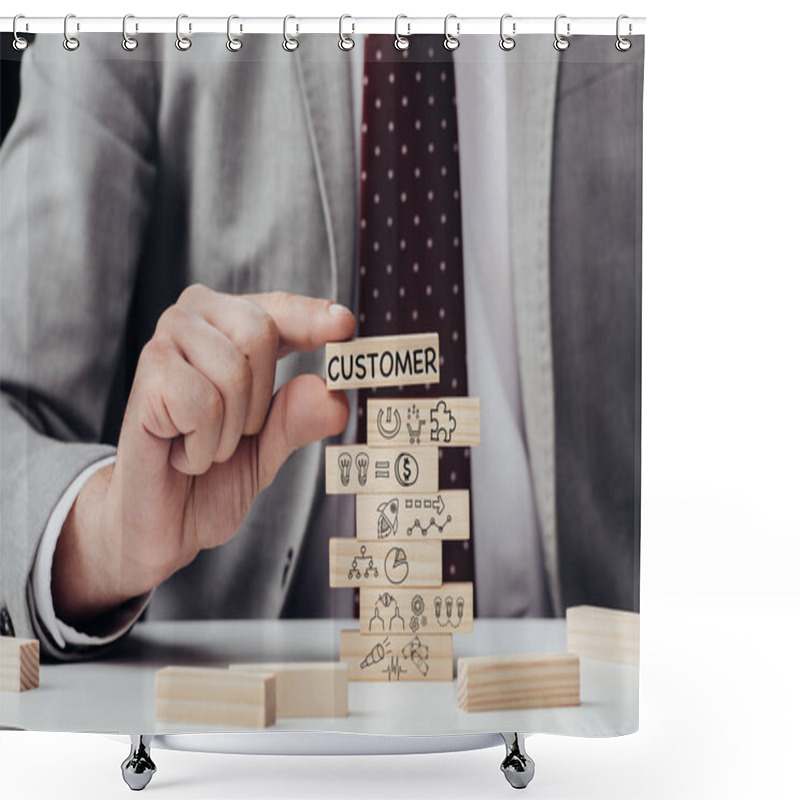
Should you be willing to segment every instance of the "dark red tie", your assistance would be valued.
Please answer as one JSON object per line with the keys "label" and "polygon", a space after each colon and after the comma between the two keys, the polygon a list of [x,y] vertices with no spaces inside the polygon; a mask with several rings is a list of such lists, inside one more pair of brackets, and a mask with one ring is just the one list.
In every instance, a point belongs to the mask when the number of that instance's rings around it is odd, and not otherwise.
{"label": "dark red tie", "polygon": [[[439,332],[440,347],[440,384],[405,387],[412,396],[454,396],[467,394],[467,382],[459,168],[455,83],[452,53],[443,47],[441,37],[419,35],[412,38],[411,51],[397,51],[393,36],[373,35],[366,36],[361,138],[359,298],[359,336]],[[469,448],[441,448],[440,453],[440,488],[470,488]],[[470,541],[444,541],[443,546],[443,577],[445,581],[473,581],[474,570]],[[391,397],[404,390],[400,388],[359,390],[358,441],[366,441],[366,396]],[[358,593],[356,589],[356,613],[358,617]]]}

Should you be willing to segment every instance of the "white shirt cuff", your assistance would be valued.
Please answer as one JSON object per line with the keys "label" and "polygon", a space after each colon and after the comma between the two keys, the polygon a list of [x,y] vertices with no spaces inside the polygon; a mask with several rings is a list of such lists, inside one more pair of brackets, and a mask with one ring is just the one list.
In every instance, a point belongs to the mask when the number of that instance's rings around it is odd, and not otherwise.
{"label": "white shirt cuff", "polygon": [[78,630],[57,618],[54,608],[51,580],[53,559],[58,539],[65,521],[80,491],[94,473],[115,461],[115,456],[109,456],[89,466],[74,479],[58,502],[49,518],[39,545],[32,572],[34,601],[41,623],[60,647],[65,648],[67,644],[80,645],[103,645],[120,638],[131,628],[149,602],[154,590],[141,596],[138,602],[130,607],[112,632],[103,636],[94,636]]}

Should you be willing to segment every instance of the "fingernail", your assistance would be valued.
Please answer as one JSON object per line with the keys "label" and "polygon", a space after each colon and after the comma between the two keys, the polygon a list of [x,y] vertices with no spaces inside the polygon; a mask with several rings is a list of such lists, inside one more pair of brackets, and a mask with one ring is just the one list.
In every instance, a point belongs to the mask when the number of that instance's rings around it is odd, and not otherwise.
{"label": "fingernail", "polygon": [[332,316],[338,316],[347,314],[351,314],[350,309],[340,304],[333,303],[329,307],[329,314]]}

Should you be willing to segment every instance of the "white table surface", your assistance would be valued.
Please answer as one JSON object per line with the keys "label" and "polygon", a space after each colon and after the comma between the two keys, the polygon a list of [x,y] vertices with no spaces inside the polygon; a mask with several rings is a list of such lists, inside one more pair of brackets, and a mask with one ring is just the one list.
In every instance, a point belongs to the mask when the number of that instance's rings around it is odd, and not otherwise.
{"label": "white table surface", "polygon": [[[338,660],[339,630],[358,626],[356,620],[323,620],[167,621],[139,622],[113,655],[93,662],[41,664],[40,688],[21,693],[0,692],[0,727],[49,731],[161,734],[248,731],[252,729],[167,724],[155,721],[155,670],[167,665],[224,666],[234,662],[309,661]],[[638,668],[583,659],[581,663],[581,705],[576,707],[469,713],[458,708],[456,682],[349,682],[349,716],[336,718],[279,719],[268,731],[322,731],[394,735],[431,736],[508,731],[554,733],[595,737],[628,734],[638,729]],[[454,661],[462,656],[565,651],[565,620],[513,619],[477,619],[472,634],[454,635]]]}

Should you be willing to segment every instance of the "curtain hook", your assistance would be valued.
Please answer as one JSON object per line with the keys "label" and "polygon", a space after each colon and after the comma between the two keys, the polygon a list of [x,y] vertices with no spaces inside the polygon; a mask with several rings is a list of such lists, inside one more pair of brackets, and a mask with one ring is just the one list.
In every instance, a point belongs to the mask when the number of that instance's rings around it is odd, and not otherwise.
{"label": "curtain hook", "polygon": [[[566,37],[559,33],[559,21],[568,17],[564,14],[559,14],[555,17],[554,26],[554,35],[555,37],[553,45],[557,51],[565,51],[569,46],[569,41]],[[571,32],[571,26],[570,22],[567,22],[567,36],[569,36]]]}
{"label": "curtain hook", "polygon": [[[70,19],[76,18],[76,15],[70,13],[65,16],[64,21],[64,38],[63,47],[70,52],[77,50],[80,45],[79,40],[75,37],[69,35],[68,26]],[[76,30],[80,31],[79,23],[76,23]]]}
{"label": "curtain hook", "polygon": [[[18,20],[25,19],[24,15],[19,14],[14,17],[12,29],[13,33],[13,40],[12,44],[15,50],[22,52],[27,48],[29,43],[27,39],[19,35],[18,30]],[[26,24],[26,31],[27,29],[27,22]]]}
{"label": "curtain hook", "polygon": [[395,40],[394,45],[397,50],[402,51],[407,50],[410,46],[410,23],[407,23],[407,31],[405,36],[402,36],[399,32],[399,24],[401,19],[408,19],[405,14],[396,15],[395,22]]}
{"label": "curtain hook", "polygon": [[[179,14],[176,19],[176,39],[175,44],[176,48],[182,51],[188,50],[192,45],[192,40],[186,36],[182,35],[180,29],[181,20],[188,18],[188,14]],[[191,23],[189,23],[189,30],[191,33]]]}
{"label": "curtain hook", "polygon": [[[621,21],[630,18],[626,15],[621,15],[617,18],[616,29],[616,34],[617,40],[615,44],[616,49],[621,52],[626,52],[632,47],[632,43],[630,39],[624,38],[621,34]],[[632,34],[632,26],[629,22],[628,27],[628,35]]]}
{"label": "curtain hook", "polygon": [[[296,20],[296,17],[292,15],[288,15],[284,18],[283,29],[283,34],[284,40],[282,44],[284,50],[291,52],[297,50],[299,43],[298,39],[288,35],[288,24],[290,20]],[[299,24],[296,23],[296,33],[299,33]]]}
{"label": "curtain hook", "polygon": [[445,38],[443,43],[445,48],[450,51],[453,51],[459,47],[460,43],[458,36],[460,33],[460,22],[456,21],[456,36],[451,35],[448,30],[448,24],[451,19],[457,19],[456,14],[449,14],[445,17],[444,24],[444,30]]}
{"label": "curtain hook", "polygon": [[[128,35],[127,30],[127,23],[129,19],[135,19],[134,15],[130,14],[126,14],[123,18],[122,25],[122,40],[121,45],[123,49],[129,52],[135,50],[138,46],[138,40],[135,38]],[[138,32],[138,23],[135,28]]]}
{"label": "curtain hook", "polygon": [[[242,40],[233,36],[231,26],[232,21],[240,18],[236,15],[229,15],[227,22],[227,39],[226,46],[229,51],[233,53],[237,52],[242,49],[243,44]],[[240,33],[243,27],[240,24]]]}
{"label": "curtain hook", "polygon": [[[339,24],[339,40],[338,45],[341,50],[346,52],[351,50],[355,47],[355,42],[351,37],[344,34],[343,27],[344,21],[347,19],[353,20],[350,14],[344,14],[340,17]],[[355,30],[355,24],[351,22],[351,35]]]}
{"label": "curtain hook", "polygon": [[[505,21],[512,18],[512,14],[502,14],[500,21],[500,38],[499,45],[502,50],[509,51],[515,47],[516,41],[513,37],[505,33]],[[512,21],[512,34],[516,34],[516,23]]]}

